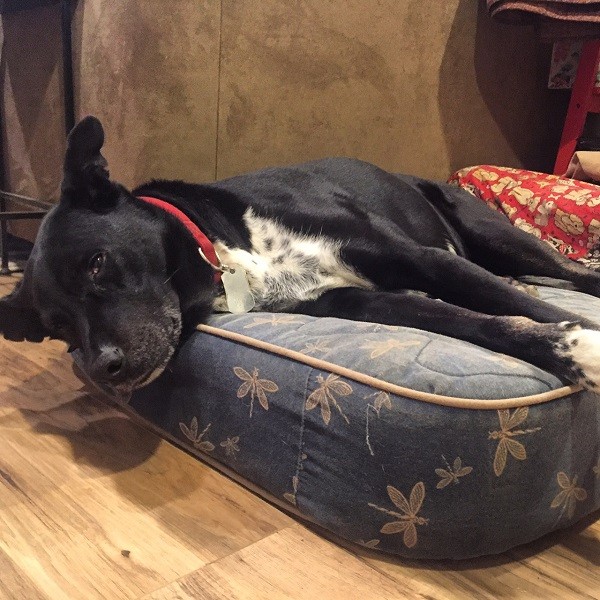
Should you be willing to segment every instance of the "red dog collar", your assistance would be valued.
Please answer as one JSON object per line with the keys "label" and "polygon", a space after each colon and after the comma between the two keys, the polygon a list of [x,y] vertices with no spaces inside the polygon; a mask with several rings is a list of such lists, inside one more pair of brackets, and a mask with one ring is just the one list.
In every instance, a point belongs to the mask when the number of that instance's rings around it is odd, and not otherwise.
{"label": "red dog collar", "polygon": [[163,209],[177,219],[188,231],[193,237],[199,247],[199,252],[201,256],[215,271],[214,277],[216,282],[219,282],[223,268],[213,245],[206,235],[178,208],[167,202],[157,198],[146,196],[138,196],[138,199]]}

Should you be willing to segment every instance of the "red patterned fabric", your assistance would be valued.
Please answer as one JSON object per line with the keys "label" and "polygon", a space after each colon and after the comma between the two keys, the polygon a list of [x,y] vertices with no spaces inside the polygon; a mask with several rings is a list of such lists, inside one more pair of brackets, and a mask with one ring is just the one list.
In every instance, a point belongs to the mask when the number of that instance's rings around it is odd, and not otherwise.
{"label": "red patterned fabric", "polygon": [[519,169],[505,168],[484,165],[462,169],[452,175],[449,181],[458,185],[485,201],[489,206],[504,213],[514,225],[549,243],[557,250],[575,260],[588,259],[600,251],[600,186],[556,176]]}

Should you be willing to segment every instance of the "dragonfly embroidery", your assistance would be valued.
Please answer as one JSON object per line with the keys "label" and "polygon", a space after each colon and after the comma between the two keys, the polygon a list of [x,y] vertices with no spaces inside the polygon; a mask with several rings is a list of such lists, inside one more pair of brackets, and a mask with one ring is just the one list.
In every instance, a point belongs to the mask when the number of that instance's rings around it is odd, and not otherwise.
{"label": "dragonfly embroidery", "polygon": [[301,321],[292,315],[281,315],[274,314],[266,316],[254,318],[253,322],[248,324],[244,326],[244,329],[248,329],[253,328],[257,326],[265,324],[269,324],[273,326],[291,324],[297,324],[304,325],[304,321]]}
{"label": "dragonfly embroidery", "polygon": [[401,513],[383,508],[369,502],[370,507],[396,518],[397,520],[384,524],[379,532],[386,534],[394,534],[403,532],[403,542],[409,548],[415,547],[417,540],[417,532],[416,525],[426,525],[430,520],[418,515],[425,497],[425,487],[423,482],[419,482],[412,488],[409,500],[398,490],[395,487],[388,485],[387,490],[390,499],[396,507],[402,511]]}
{"label": "dragonfly embroidery", "polygon": [[328,340],[319,339],[314,342],[307,342],[300,352],[306,354],[310,354],[325,353],[331,350],[328,344]]}
{"label": "dragonfly embroidery", "polygon": [[494,474],[499,477],[503,472],[506,466],[508,453],[516,459],[522,461],[527,458],[526,450],[523,444],[512,438],[535,432],[540,430],[540,427],[523,430],[514,430],[514,428],[523,423],[527,418],[529,409],[526,407],[517,408],[511,415],[509,409],[497,410],[500,424],[500,430],[489,433],[488,439],[494,440],[498,440],[498,444],[493,463]]}
{"label": "dragonfly embroidery", "polygon": [[417,346],[422,344],[418,340],[408,341],[402,341],[395,339],[388,339],[379,341],[371,342],[364,346],[365,349],[371,349],[370,358],[373,359],[378,358],[392,350],[406,348],[412,346]]}
{"label": "dragonfly embroidery", "polygon": [[577,486],[578,475],[574,476],[571,482],[567,474],[560,471],[557,475],[557,481],[561,490],[553,500],[550,507],[554,509],[562,506],[561,517],[566,512],[569,519],[572,519],[574,515],[577,501],[584,501],[587,497],[587,493],[585,489]]}
{"label": "dragonfly embroidery", "polygon": [[459,483],[459,478],[467,475],[472,472],[473,468],[469,466],[462,466],[462,461],[460,457],[457,457],[454,461],[451,467],[447,462],[444,456],[441,456],[446,463],[447,468],[445,469],[439,468],[435,469],[435,473],[441,478],[435,487],[438,489],[442,489],[452,483],[457,484]]}
{"label": "dragonfly embroidery", "polygon": [[203,440],[204,436],[208,433],[209,428],[211,427],[211,423],[208,424],[201,433],[197,433],[199,428],[197,417],[193,417],[189,427],[185,423],[181,422],[179,424],[180,428],[183,433],[193,444],[195,448],[207,452],[213,451],[215,447],[209,440]]}
{"label": "dragonfly embroidery", "polygon": [[239,436],[235,436],[231,438],[227,437],[224,441],[220,442],[220,446],[224,449],[226,456],[229,456],[235,458],[236,453],[240,451],[239,444]]}
{"label": "dragonfly embroidery", "polygon": [[259,372],[257,368],[254,368],[251,375],[244,369],[240,367],[234,367],[233,370],[237,377],[244,381],[237,391],[237,396],[240,400],[250,393],[251,402],[250,403],[250,417],[252,417],[255,396],[259,402],[265,411],[269,409],[269,405],[266,392],[273,393],[279,390],[277,384],[270,380],[266,379],[259,379]]}
{"label": "dragonfly embroidery", "polygon": [[328,425],[331,418],[331,409],[330,404],[334,406],[349,425],[349,420],[342,410],[337,401],[335,395],[348,396],[353,392],[352,387],[347,383],[342,381],[338,375],[329,374],[326,379],[321,375],[316,376],[319,387],[308,396],[305,406],[306,410],[311,410],[320,405],[321,409],[321,413],[324,423]]}

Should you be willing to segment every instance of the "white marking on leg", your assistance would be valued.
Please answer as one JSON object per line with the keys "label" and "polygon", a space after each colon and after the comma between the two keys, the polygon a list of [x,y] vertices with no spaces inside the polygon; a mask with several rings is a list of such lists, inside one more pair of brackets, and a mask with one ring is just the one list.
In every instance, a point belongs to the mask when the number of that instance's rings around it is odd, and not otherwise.
{"label": "white marking on leg", "polygon": [[455,246],[448,240],[446,242],[446,249],[450,252],[456,255],[458,254]]}
{"label": "white marking on leg", "polygon": [[[573,361],[574,370],[581,371],[581,383],[584,387],[592,389],[595,391],[600,391],[600,331],[587,329],[583,329],[578,325],[574,326],[569,324],[570,328],[566,332],[564,336],[564,344],[558,344],[557,353],[561,356]],[[565,323],[561,323],[560,326],[565,326]]]}

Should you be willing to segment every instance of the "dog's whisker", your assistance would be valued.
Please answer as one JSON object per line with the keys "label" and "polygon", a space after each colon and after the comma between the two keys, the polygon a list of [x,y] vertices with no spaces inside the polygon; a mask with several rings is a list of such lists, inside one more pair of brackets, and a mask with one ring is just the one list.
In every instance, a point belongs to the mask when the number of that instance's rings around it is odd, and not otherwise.
{"label": "dog's whisker", "polygon": [[163,285],[169,282],[180,269],[180,267],[179,267],[163,282]]}

